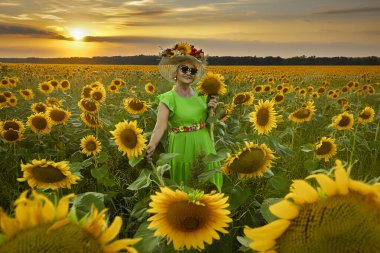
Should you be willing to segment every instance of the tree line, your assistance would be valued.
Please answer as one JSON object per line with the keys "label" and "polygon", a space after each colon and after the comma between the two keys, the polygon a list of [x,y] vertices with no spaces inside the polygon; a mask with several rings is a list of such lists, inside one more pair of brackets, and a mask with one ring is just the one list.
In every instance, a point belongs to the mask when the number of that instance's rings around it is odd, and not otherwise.
{"label": "tree line", "polygon": [[[208,56],[207,61],[209,65],[380,65],[380,57],[375,56],[359,57],[325,57],[307,56],[304,55],[287,58],[269,56],[265,57],[247,56]],[[7,63],[27,63],[50,64],[91,64],[114,65],[157,65],[161,59],[157,56],[145,55],[138,55],[134,56],[107,56],[85,57],[55,58],[39,58],[35,57],[23,58],[0,58],[0,62]]]}

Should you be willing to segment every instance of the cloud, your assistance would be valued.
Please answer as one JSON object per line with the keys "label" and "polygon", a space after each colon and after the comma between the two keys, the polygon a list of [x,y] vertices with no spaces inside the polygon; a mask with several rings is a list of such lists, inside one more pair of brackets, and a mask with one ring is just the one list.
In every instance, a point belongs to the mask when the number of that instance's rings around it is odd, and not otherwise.
{"label": "cloud", "polygon": [[330,10],[318,12],[313,13],[315,14],[327,15],[334,14],[352,14],[361,13],[376,12],[380,12],[380,7],[365,7],[361,8],[346,9],[334,10]]}
{"label": "cloud", "polygon": [[14,25],[0,24],[0,35],[28,35],[35,38],[46,38],[48,39],[67,40],[71,41],[75,39],[73,37],[62,35],[63,28],[56,26],[49,26],[48,25],[47,30],[38,29],[33,27],[23,26]]}
{"label": "cloud", "polygon": [[11,3],[7,2],[9,3],[0,3],[0,7],[5,7],[18,6],[21,4],[19,3]]}
{"label": "cloud", "polygon": [[124,3],[125,6],[144,6],[148,4],[151,4],[155,1],[151,0],[141,0],[139,1],[132,1]]}

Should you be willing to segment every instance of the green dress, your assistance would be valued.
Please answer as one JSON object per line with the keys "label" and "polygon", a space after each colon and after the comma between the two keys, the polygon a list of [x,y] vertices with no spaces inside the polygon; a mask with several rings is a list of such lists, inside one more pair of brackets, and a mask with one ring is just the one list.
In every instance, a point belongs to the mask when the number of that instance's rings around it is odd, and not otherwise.
{"label": "green dress", "polygon": [[[169,137],[168,153],[178,153],[179,155],[173,158],[171,162],[171,167],[170,174],[172,179],[177,183],[185,182],[186,183],[189,176],[189,172],[192,166],[194,160],[200,152],[206,155],[216,152],[207,128],[206,127],[201,129],[189,132],[179,132],[175,133],[170,130]],[[207,96],[200,96],[195,89],[195,94],[191,97],[182,97],[174,90],[156,96],[156,103],[162,102],[170,109],[169,118],[170,127],[191,126],[201,122],[205,122],[207,114]],[[222,174],[218,172],[209,180],[221,191],[223,179]],[[220,167],[220,162],[207,163],[208,170],[214,169]]]}

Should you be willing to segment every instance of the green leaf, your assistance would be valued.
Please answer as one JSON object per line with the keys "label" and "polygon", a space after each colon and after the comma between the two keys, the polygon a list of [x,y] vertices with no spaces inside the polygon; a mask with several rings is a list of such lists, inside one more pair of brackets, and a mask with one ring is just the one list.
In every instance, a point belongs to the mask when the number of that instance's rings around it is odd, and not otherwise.
{"label": "green leaf", "polygon": [[260,208],[260,211],[262,215],[264,218],[268,223],[273,221],[277,219],[277,217],[272,214],[269,209],[269,205],[270,206],[282,200],[282,198],[269,198],[264,200]]}
{"label": "green leaf", "polygon": [[211,153],[206,156],[203,158],[203,162],[207,163],[211,163],[221,161],[225,159],[226,157],[226,153],[222,152],[218,153],[215,154]]}
{"label": "green leaf", "polygon": [[72,173],[76,173],[85,168],[83,167],[81,162],[72,162],[74,163],[70,163],[70,169]]}
{"label": "green leaf", "polygon": [[291,183],[291,181],[284,175],[280,173],[276,174],[276,175],[269,179],[269,184],[271,188],[272,188],[281,195],[286,195],[284,194],[288,193]]}
{"label": "green leaf", "polygon": [[93,163],[93,157],[91,157],[87,159],[82,162],[82,166],[85,168],[86,168],[92,165]]}
{"label": "green leaf", "polygon": [[152,230],[148,229],[149,222],[143,222],[139,227],[136,233],[135,232],[134,238],[143,238],[143,240],[133,246],[139,252],[155,252],[155,248],[159,246],[160,237],[155,237],[154,234],[154,230]]}
{"label": "green leaf", "polygon": [[108,169],[107,164],[106,166],[105,164],[100,167],[91,169],[91,175],[95,178],[99,180],[105,177],[108,173]]}
{"label": "green leaf", "polygon": [[107,152],[101,151],[98,156],[97,159],[98,163],[103,163],[107,161],[108,160],[108,156]]}
{"label": "green leaf", "polygon": [[263,177],[268,178],[270,178],[274,176],[274,174],[271,169],[268,169],[264,172]]}
{"label": "green leaf", "polygon": [[144,159],[144,154],[142,154],[136,157],[134,157],[128,161],[128,162],[131,167],[135,167],[138,163]]}
{"label": "green leaf", "polygon": [[308,159],[310,160],[306,160],[304,163],[304,168],[308,170],[308,171],[312,171],[317,169],[319,167],[319,163],[318,161],[313,159]]}
{"label": "green leaf", "polygon": [[132,217],[136,218],[140,222],[144,220],[150,215],[147,211],[149,202],[150,202],[150,197],[146,197],[142,199],[135,204],[130,214]]}
{"label": "green leaf", "polygon": [[105,194],[96,192],[85,192],[87,193],[79,194],[77,195],[74,201],[74,205],[79,219],[85,215],[87,213],[91,211],[91,206],[94,204],[99,211],[104,209],[105,208],[104,201]]}
{"label": "green leaf", "polygon": [[310,143],[303,145],[299,148],[301,148],[301,151],[306,152],[306,153],[314,151],[314,145]]}
{"label": "green leaf", "polygon": [[251,192],[246,188],[242,188],[238,186],[239,187],[232,187],[229,192],[228,189],[225,189],[227,193],[228,191],[229,197],[230,210],[234,210],[236,209],[246,202],[249,197],[251,197]]}
{"label": "green leaf", "polygon": [[249,248],[249,244],[252,242],[248,237],[244,236],[245,237],[241,236],[237,236],[237,238],[238,242],[242,244],[244,246],[248,248]]}
{"label": "green leaf", "polygon": [[150,185],[151,181],[151,180],[150,176],[152,172],[150,170],[144,169],[140,172],[140,173],[139,177],[131,184],[129,186],[127,189],[132,190],[137,190],[148,187]]}
{"label": "green leaf", "polygon": [[161,179],[163,179],[163,176],[165,172],[170,170],[171,166],[169,164],[165,164],[161,166],[157,166],[157,176]]}
{"label": "green leaf", "polygon": [[156,165],[159,166],[169,163],[173,158],[179,155],[178,153],[162,153],[159,155],[159,159],[157,161]]}

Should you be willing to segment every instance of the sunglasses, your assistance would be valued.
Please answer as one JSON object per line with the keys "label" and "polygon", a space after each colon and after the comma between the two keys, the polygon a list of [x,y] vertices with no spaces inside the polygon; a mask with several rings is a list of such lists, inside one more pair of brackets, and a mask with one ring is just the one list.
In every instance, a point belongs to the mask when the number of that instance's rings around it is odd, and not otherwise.
{"label": "sunglasses", "polygon": [[198,72],[197,68],[191,68],[187,66],[183,65],[182,65],[178,67],[180,68],[178,69],[180,69],[182,73],[186,74],[187,73],[191,73],[189,74],[194,75]]}

